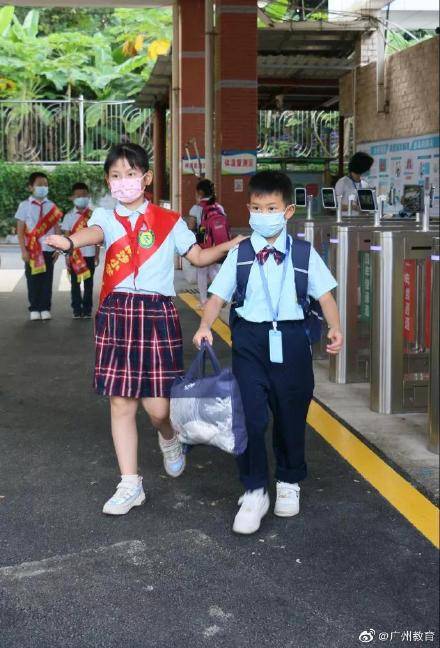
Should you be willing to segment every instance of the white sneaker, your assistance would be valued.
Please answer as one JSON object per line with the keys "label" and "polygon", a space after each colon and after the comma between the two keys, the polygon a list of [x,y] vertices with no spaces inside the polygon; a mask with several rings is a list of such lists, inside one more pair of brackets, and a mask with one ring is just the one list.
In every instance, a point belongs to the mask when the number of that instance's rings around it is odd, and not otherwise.
{"label": "white sneaker", "polygon": [[255,533],[259,529],[263,518],[269,510],[270,502],[268,493],[262,488],[252,491],[248,491],[239,499],[238,504],[242,506],[234,518],[233,531],[240,534],[250,534]]}
{"label": "white sneaker", "polygon": [[129,512],[133,507],[142,505],[146,499],[144,490],[142,484],[142,478],[140,478],[138,485],[132,485],[126,482],[122,481],[118,484],[115,494],[106,502],[103,508],[103,513],[110,515],[123,515]]}
{"label": "white sneaker", "polygon": [[40,312],[36,311],[31,311],[30,314],[30,321],[34,321],[41,320],[41,316]]}
{"label": "white sneaker", "polygon": [[182,445],[177,436],[174,439],[172,444],[164,444],[161,437],[160,433],[158,433],[159,446],[163,455],[163,462],[166,473],[172,477],[178,477],[184,472],[186,465],[186,458],[183,452]]}
{"label": "white sneaker", "polygon": [[300,496],[300,486],[296,483],[294,484],[278,481],[276,486],[277,490],[277,497],[274,510],[274,514],[280,517],[289,517],[297,515],[299,512]]}
{"label": "white sneaker", "polygon": [[42,311],[41,314],[41,319],[44,320],[51,320],[52,318],[50,311]]}

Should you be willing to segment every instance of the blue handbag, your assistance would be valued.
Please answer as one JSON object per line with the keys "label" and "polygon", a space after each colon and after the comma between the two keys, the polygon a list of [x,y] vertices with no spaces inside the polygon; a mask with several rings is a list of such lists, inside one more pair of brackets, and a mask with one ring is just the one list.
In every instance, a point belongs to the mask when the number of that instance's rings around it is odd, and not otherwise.
{"label": "blue handbag", "polygon": [[[182,443],[192,446],[201,444],[214,446],[236,456],[242,454],[247,446],[247,434],[241,396],[237,382],[230,368],[222,369],[211,346],[205,340],[185,376],[175,380],[171,390],[170,410],[171,422]],[[206,361],[209,357],[214,372],[208,376],[206,370]]]}

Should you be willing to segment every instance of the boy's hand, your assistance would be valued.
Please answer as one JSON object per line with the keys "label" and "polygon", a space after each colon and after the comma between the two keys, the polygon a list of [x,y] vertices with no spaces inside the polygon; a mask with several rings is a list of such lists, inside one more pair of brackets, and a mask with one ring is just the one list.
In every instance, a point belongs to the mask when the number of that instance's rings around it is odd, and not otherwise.
{"label": "boy's hand", "polygon": [[237,246],[240,242],[250,237],[246,236],[240,234],[232,239],[228,244],[228,250],[232,249]]}
{"label": "boy's hand", "polygon": [[30,254],[28,250],[27,249],[23,249],[21,253],[22,259],[25,263],[29,263],[30,259]]}
{"label": "boy's hand", "polygon": [[327,337],[332,342],[326,346],[326,351],[330,354],[335,355],[339,353],[342,347],[343,343],[343,337],[342,333],[339,328],[332,327],[328,331]]}
{"label": "boy's hand", "polygon": [[199,349],[201,348],[202,341],[205,339],[211,347],[213,343],[213,336],[211,330],[207,327],[201,326],[198,330],[194,336],[193,341],[194,345]]}
{"label": "boy's hand", "polygon": [[69,242],[64,236],[58,235],[50,235],[46,237],[45,242],[48,245],[56,249],[67,251],[70,246]]}

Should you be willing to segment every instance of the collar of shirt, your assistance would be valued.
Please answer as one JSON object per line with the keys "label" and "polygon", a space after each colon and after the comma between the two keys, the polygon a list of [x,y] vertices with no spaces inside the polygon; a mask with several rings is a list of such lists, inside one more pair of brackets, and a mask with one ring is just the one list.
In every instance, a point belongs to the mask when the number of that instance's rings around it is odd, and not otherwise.
{"label": "collar of shirt", "polygon": [[256,254],[258,253],[267,246],[273,247],[284,254],[286,251],[286,235],[287,231],[285,227],[273,244],[269,244],[267,240],[259,234],[257,232],[253,232],[251,236],[251,242]]}
{"label": "collar of shirt", "polygon": [[43,204],[49,201],[48,200],[47,198],[42,199],[44,200],[40,200],[36,199],[33,195],[30,195],[28,199],[31,204],[35,204],[35,202]]}
{"label": "collar of shirt", "polygon": [[144,213],[148,205],[148,201],[146,199],[137,209],[133,211],[129,209],[120,203],[118,201],[115,206],[115,210],[119,216],[126,217],[130,217],[136,215],[136,216],[140,214]]}

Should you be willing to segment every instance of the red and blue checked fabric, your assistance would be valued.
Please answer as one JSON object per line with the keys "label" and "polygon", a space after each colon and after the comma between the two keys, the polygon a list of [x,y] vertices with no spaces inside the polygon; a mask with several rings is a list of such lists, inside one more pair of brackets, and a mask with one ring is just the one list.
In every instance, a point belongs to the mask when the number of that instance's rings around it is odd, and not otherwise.
{"label": "red and blue checked fabric", "polygon": [[96,315],[95,328],[96,356],[94,380],[95,390],[101,395],[137,398],[150,397],[165,397],[169,399],[171,387],[176,377],[183,375],[183,360],[182,333],[178,314],[172,298],[160,295],[145,295],[113,292],[109,295],[101,305]]}

